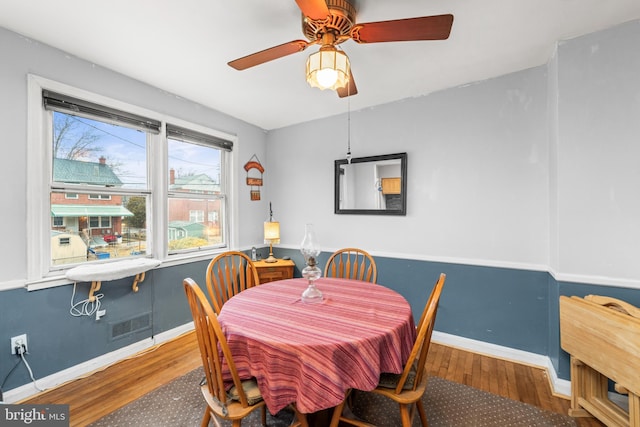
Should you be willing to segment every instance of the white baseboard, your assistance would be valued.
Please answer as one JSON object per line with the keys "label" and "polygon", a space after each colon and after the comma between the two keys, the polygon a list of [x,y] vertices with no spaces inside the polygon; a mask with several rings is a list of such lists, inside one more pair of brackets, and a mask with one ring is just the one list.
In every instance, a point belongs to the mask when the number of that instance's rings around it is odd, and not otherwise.
{"label": "white baseboard", "polygon": [[28,398],[40,392],[38,389],[45,390],[58,386],[66,382],[80,378],[91,373],[105,368],[116,362],[123,360],[149,348],[153,346],[167,341],[194,329],[193,321],[188,323],[146,339],[71,367],[42,378],[36,378],[36,385],[29,383],[3,393],[4,403],[14,403]]}
{"label": "white baseboard", "polygon": [[524,364],[541,368],[548,372],[552,394],[569,399],[571,395],[571,385],[570,381],[561,379],[557,377],[557,373],[549,357],[542,355],[484,342],[435,331],[432,336],[432,341],[436,343],[458,348],[476,353]]}

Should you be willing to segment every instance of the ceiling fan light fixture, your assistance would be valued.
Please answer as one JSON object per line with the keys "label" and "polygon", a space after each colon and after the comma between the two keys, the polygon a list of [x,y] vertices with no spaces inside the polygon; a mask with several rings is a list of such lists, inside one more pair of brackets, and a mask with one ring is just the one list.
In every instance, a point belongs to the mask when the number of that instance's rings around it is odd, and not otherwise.
{"label": "ceiling fan light fixture", "polygon": [[330,45],[321,47],[319,51],[310,55],[307,60],[306,67],[306,78],[310,86],[319,88],[323,90],[328,89],[335,90],[339,88],[344,88],[348,83],[350,72],[350,65],[348,57],[343,51],[338,50],[333,46]]}

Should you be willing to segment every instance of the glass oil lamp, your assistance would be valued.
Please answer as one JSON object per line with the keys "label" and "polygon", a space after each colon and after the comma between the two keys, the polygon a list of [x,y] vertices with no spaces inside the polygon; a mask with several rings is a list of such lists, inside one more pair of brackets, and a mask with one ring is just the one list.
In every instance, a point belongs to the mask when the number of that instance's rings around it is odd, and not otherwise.
{"label": "glass oil lamp", "polygon": [[318,303],[323,301],[323,293],[316,287],[315,282],[317,279],[321,277],[321,272],[316,263],[316,258],[321,252],[317,243],[317,239],[312,224],[305,224],[305,234],[301,246],[301,252],[305,260],[306,266],[302,271],[302,276],[308,280],[308,286],[302,294],[301,298],[304,303]]}

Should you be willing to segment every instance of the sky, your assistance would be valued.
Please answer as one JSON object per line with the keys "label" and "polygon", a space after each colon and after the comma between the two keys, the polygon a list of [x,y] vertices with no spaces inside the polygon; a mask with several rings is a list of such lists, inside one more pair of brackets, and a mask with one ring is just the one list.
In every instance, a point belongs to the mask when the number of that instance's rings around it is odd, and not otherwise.
{"label": "sky", "polygon": [[[91,162],[99,162],[99,158],[103,156],[123,183],[124,188],[146,188],[147,162],[147,133],[142,131],[91,119],[54,112],[54,130],[67,118],[72,122],[61,146],[61,151],[65,153],[72,147],[76,145],[81,138],[88,136],[95,141],[88,144],[89,149],[81,156],[73,159]],[[174,168],[177,176],[181,176],[193,174],[205,174],[215,181],[219,183],[220,167],[220,150],[210,147],[173,140],[168,142],[169,169]]]}

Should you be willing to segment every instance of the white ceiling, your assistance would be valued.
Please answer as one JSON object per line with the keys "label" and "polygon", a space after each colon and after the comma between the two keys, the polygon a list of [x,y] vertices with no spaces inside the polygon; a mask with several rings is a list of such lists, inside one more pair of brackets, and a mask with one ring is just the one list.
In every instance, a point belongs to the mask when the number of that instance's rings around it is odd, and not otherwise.
{"label": "white ceiling", "polygon": [[300,12],[294,0],[12,0],[0,0],[0,26],[53,46],[79,57],[228,114],[268,130],[385,103],[489,78],[546,63],[552,54],[556,42],[640,18],[640,0],[491,0],[479,1],[457,0],[358,0],[357,23],[450,13],[455,17],[449,40],[363,44],[347,41],[341,45],[350,58],[359,93],[353,97],[341,99],[333,92],[310,88],[304,80],[305,57],[319,48],[313,45],[305,51],[242,71],[231,69],[226,62],[291,40],[302,39]]}

